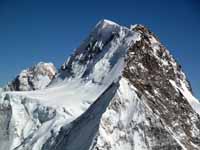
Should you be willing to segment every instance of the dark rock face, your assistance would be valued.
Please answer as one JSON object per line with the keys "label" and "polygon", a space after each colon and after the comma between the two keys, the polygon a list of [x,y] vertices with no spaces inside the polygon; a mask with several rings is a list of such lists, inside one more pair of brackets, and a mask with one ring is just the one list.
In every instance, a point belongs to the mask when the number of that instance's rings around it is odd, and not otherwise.
{"label": "dark rock face", "polygon": [[[191,90],[190,84],[187,81],[185,76],[181,70],[180,66],[178,65],[169,53],[162,45],[158,43],[158,48],[156,52],[152,48],[153,43],[151,41],[153,34],[146,29],[147,28],[141,26],[137,26],[134,30],[142,34],[142,39],[132,46],[129,50],[127,58],[127,64],[124,71],[124,76],[138,89],[137,93],[141,96],[144,96],[146,100],[145,101],[154,113],[158,115],[165,126],[169,127],[177,136],[181,133],[180,140],[184,146],[188,149],[198,149],[191,144],[191,142],[199,146],[200,146],[200,118],[198,114],[196,114],[180,91],[179,92],[174,88],[170,82],[170,80],[175,81],[177,85],[180,85],[180,82],[184,82],[188,87]],[[149,133],[153,133],[157,129],[151,128]],[[197,132],[198,130],[198,135],[194,135],[193,132]],[[197,127],[197,131],[193,130]],[[165,61],[164,63],[161,61]]]}

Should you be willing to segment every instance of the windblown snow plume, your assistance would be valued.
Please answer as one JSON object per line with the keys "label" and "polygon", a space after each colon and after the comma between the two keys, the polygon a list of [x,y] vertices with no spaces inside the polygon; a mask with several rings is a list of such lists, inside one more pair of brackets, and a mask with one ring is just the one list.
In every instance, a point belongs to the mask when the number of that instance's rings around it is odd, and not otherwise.
{"label": "windblown snow plume", "polygon": [[199,102],[192,94],[192,89],[188,80],[182,70],[180,65],[176,61],[155,35],[145,27],[141,25],[135,25],[128,28],[107,20],[101,20],[94,28],[86,39],[65,62],[57,72],[53,64],[47,64],[41,63],[30,69],[24,71],[9,85],[10,89],[9,91],[0,90],[0,150],[183,150],[200,150],[200,106]]}

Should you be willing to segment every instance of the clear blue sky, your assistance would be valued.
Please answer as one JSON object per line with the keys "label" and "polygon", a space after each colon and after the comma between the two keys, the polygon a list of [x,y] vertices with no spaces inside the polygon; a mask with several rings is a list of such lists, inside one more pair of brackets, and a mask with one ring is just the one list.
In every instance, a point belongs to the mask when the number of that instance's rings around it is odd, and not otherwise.
{"label": "clear blue sky", "polygon": [[139,23],[148,26],[153,32],[157,34],[163,43],[177,59],[182,64],[183,68],[190,80],[196,96],[200,97],[200,13],[200,4],[199,0],[115,0],[43,0],[0,0],[0,84],[2,85],[15,77],[21,70],[34,64],[40,61],[49,61],[53,62],[59,67],[67,57],[80,43],[88,34],[94,25],[101,19],[109,19],[123,25],[127,25]]}

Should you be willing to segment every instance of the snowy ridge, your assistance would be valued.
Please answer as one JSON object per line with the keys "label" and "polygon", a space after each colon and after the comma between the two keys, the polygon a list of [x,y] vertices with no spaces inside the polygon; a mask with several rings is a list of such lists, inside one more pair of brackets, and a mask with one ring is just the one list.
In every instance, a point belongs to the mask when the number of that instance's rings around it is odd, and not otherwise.
{"label": "snowy ridge", "polygon": [[120,26],[118,24],[110,22],[106,20],[101,20],[95,27],[87,39],[82,43],[80,47],[76,49],[73,55],[62,65],[60,74],[58,74],[58,78],[56,80],[65,78],[66,79],[73,77],[78,78],[85,78],[90,80],[94,80],[94,82],[101,82],[102,79],[110,70],[116,63],[125,57],[126,52],[130,46],[136,41],[140,39],[140,35],[135,32],[129,30],[128,28]]}
{"label": "snowy ridge", "polygon": [[19,76],[20,86],[12,86],[14,91],[0,91],[0,143],[2,146],[0,150],[101,150],[107,149],[112,150],[140,150],[168,149],[175,150],[179,149],[200,150],[200,119],[199,114],[200,106],[199,101],[192,96],[190,85],[185,75],[175,60],[154,34],[142,25],[135,25],[130,28],[124,27],[108,20],[101,20],[94,28],[86,40],[74,52],[61,67],[58,73],[52,64],[40,63],[34,67],[23,71]]}
{"label": "snowy ridge", "polygon": [[177,87],[177,85],[173,82],[175,81],[170,81],[172,85],[184,95],[184,96],[188,101],[195,111],[199,114],[200,114],[200,105],[199,101],[195,98],[185,85],[182,81],[181,83],[181,87]]}

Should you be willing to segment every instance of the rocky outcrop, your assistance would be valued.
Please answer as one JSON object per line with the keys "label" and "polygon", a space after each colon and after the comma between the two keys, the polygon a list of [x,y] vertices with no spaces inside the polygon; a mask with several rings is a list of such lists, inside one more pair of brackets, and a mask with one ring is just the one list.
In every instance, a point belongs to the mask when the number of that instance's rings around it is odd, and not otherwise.
{"label": "rocky outcrop", "polygon": [[57,70],[55,66],[51,63],[45,63],[41,62],[36,65],[32,67],[22,71],[11,83],[9,83],[5,89],[7,90],[16,91],[26,91],[43,89],[48,86],[48,85],[52,80],[55,76],[57,72]]}

